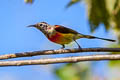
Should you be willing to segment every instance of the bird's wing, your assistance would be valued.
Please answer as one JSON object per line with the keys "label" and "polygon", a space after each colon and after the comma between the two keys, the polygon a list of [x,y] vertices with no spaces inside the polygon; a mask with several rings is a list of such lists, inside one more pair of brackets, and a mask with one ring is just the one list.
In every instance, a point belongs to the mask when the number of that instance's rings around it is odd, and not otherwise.
{"label": "bird's wing", "polygon": [[67,28],[63,26],[59,25],[55,25],[55,30],[61,33],[67,34],[68,33],[79,34],[78,32],[69,28]]}

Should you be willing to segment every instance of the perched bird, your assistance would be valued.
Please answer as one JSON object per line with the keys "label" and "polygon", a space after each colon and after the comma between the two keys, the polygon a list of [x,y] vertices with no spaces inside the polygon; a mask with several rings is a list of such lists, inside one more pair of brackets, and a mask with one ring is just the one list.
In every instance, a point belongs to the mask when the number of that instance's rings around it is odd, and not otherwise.
{"label": "perched bird", "polygon": [[102,38],[97,37],[89,35],[85,35],[78,32],[69,28],[59,25],[49,25],[49,24],[45,22],[41,22],[39,23],[38,23],[34,25],[30,25],[27,27],[34,27],[41,31],[43,33],[44,33],[45,36],[51,41],[58,44],[62,45],[62,48],[65,48],[65,44],[68,44],[72,42],[72,41],[76,41],[74,42],[79,46],[77,47],[81,48],[79,44],[78,44],[76,40],[82,38],[95,39],[99,39],[108,41],[115,42],[115,40]]}

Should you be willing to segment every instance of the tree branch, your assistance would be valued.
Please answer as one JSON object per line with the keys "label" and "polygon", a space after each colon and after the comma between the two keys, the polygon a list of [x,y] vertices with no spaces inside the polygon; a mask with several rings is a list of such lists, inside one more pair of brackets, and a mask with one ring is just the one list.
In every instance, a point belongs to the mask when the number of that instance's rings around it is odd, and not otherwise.
{"label": "tree branch", "polygon": [[83,48],[81,49],[76,48],[72,49],[66,49],[52,50],[46,50],[40,51],[28,52],[16,53],[12,54],[0,55],[0,60],[5,59],[15,58],[22,57],[28,57],[40,55],[46,55],[55,54],[59,54],[72,53],[85,52],[120,52],[120,48]]}
{"label": "tree branch", "polygon": [[108,60],[120,60],[120,54],[110,54],[108,55],[98,55],[84,56],[70,57],[62,58],[58,58],[44,59],[31,60],[27,60],[15,61],[0,61],[0,67],[7,66],[18,66],[33,65],[39,65],[48,64],[63,63],[74,63],[72,62],[76,63],[74,62],[88,61],[93,61]]}

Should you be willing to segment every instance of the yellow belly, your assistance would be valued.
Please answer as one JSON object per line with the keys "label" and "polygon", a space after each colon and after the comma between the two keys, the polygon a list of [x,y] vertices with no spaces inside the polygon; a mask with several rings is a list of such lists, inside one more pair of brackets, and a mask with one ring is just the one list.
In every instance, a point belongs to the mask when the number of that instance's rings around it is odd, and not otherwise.
{"label": "yellow belly", "polygon": [[68,44],[72,42],[73,40],[73,34],[63,34],[63,37],[60,39],[59,44]]}
{"label": "yellow belly", "polygon": [[57,33],[50,37],[48,39],[53,42],[59,44],[63,45],[64,44],[68,44],[72,42],[73,41],[73,37],[77,36],[74,34],[69,34],[71,33],[65,34],[61,33],[57,32]]}

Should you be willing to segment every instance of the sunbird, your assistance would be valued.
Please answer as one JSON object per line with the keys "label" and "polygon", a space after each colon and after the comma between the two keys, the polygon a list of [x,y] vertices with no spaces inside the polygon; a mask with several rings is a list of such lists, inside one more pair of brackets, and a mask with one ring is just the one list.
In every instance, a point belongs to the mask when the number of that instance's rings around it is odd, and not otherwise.
{"label": "sunbird", "polygon": [[30,27],[34,27],[41,31],[48,39],[49,40],[55,43],[62,45],[62,49],[66,48],[65,47],[65,44],[68,44],[74,41],[78,46],[78,48],[81,48],[77,41],[76,40],[81,38],[94,39],[99,39],[108,41],[115,42],[115,40],[103,38],[93,36],[89,35],[85,35],[78,32],[72,29],[65,27],[61,25],[49,25],[48,23],[44,22],[39,22],[39,23],[32,25],[27,26]]}

